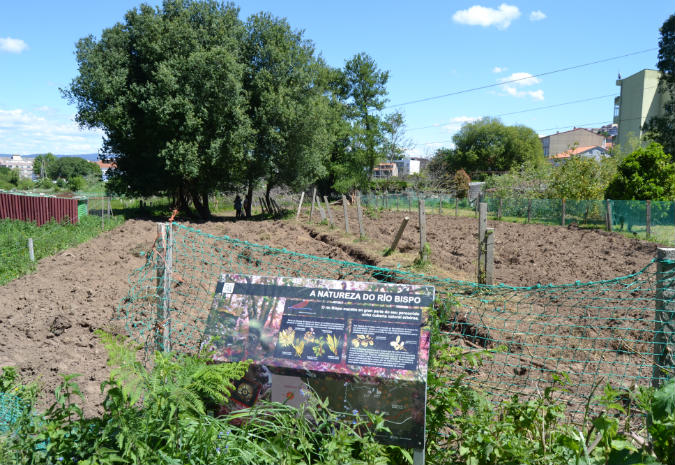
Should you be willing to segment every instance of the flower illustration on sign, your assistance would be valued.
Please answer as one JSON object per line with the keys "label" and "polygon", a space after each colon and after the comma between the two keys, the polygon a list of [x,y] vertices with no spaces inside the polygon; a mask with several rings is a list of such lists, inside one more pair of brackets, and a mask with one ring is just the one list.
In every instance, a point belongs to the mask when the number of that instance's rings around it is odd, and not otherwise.
{"label": "flower illustration on sign", "polygon": [[360,346],[365,347],[374,345],[374,342],[372,336],[368,335],[363,335],[361,334],[356,336],[357,337],[352,340],[352,345],[356,348]]}
{"label": "flower illustration on sign", "polygon": [[401,341],[400,335],[397,335],[396,340],[390,342],[390,344],[394,349],[396,351],[405,351],[404,345],[404,341]]}
{"label": "flower illustration on sign", "polygon": [[326,338],[327,343],[329,349],[333,354],[338,355],[338,347],[340,339],[331,334],[329,334]]}
{"label": "flower illustration on sign", "polygon": [[291,328],[287,328],[285,329],[279,333],[279,344],[283,347],[292,345],[295,337],[295,330]]}

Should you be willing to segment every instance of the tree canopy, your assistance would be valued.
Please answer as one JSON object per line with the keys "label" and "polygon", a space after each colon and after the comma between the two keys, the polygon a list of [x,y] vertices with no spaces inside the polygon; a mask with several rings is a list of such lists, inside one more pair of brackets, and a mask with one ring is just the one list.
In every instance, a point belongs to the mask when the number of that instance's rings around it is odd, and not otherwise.
{"label": "tree canopy", "polygon": [[124,21],[104,30],[99,41],[91,36],[78,40],[76,51],[79,73],[64,93],[77,107],[76,119],[82,126],[102,129],[104,133],[103,155],[117,165],[109,173],[110,184],[115,191],[143,195],[165,192],[173,196],[179,206],[184,207],[190,199],[202,216],[209,215],[208,195],[213,189],[229,187],[236,181],[237,168],[242,168],[252,130],[246,114],[246,102],[242,85],[244,66],[240,59],[239,44],[244,30],[236,8],[211,1],[166,0],[157,10],[145,4],[126,13]]}
{"label": "tree canopy", "polygon": [[347,62],[343,71],[328,67],[315,52],[313,44],[284,20],[262,12],[242,22],[237,7],[212,0],[165,0],[160,7],[141,6],[127,12],[123,21],[103,30],[99,40],[91,36],[79,40],[75,48],[79,74],[62,93],[77,106],[76,121],[84,127],[101,129],[105,135],[101,158],[116,164],[109,172],[109,190],[140,196],[161,193],[172,196],[180,209],[192,202],[200,216],[209,216],[208,195],[213,191],[245,187],[250,206],[253,188],[264,181],[268,190],[281,184],[299,190],[320,178],[329,179],[331,187],[338,177],[349,188],[364,184],[383,155],[386,130],[391,134],[386,151],[395,157],[399,132],[403,125],[402,117],[393,117],[385,123],[379,113],[385,101],[388,73],[378,69],[373,59],[362,52]]}
{"label": "tree canopy", "polygon": [[504,125],[499,119],[486,117],[474,122],[466,123],[453,137],[455,149],[440,149],[435,155],[443,160],[445,168],[452,172],[462,169],[468,172],[507,171],[513,167],[527,162],[536,165],[544,163],[543,149],[537,133],[532,129],[521,125],[511,126]]}
{"label": "tree canopy", "polygon": [[661,73],[659,81],[659,90],[669,97],[670,102],[665,106],[663,115],[654,117],[645,122],[643,129],[645,132],[645,138],[656,141],[662,145],[665,152],[671,155],[671,157],[675,156],[675,103],[675,59],[675,15],[671,15],[664,23],[660,29],[661,36],[659,42],[659,47],[657,67]]}
{"label": "tree canopy", "polygon": [[85,178],[89,176],[101,179],[101,171],[98,165],[80,157],[53,157],[56,158],[47,165],[47,176],[51,179],[55,180],[62,178],[66,180],[70,180],[76,177],[80,177]]}
{"label": "tree canopy", "polygon": [[609,184],[605,193],[605,198],[616,200],[671,200],[675,198],[675,164],[670,162],[670,156],[665,153],[662,146],[656,142],[652,142],[645,148],[640,148],[630,154],[618,165],[616,174]]}

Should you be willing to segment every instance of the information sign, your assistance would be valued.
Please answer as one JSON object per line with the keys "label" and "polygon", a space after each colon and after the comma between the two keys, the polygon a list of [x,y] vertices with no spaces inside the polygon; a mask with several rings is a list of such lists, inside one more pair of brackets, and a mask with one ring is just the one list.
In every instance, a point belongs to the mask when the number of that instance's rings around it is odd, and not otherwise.
{"label": "information sign", "polygon": [[225,274],[219,280],[206,328],[206,338],[218,361],[253,360],[255,364],[244,379],[238,383],[232,401],[237,405],[250,406],[262,397],[297,405],[303,400],[303,386],[309,385],[323,398],[328,398],[330,407],[337,411],[354,413],[366,410],[382,415],[392,433],[379,440],[421,450],[424,443],[425,410],[429,339],[428,315],[434,301],[434,288],[430,286],[291,278],[282,278]]}

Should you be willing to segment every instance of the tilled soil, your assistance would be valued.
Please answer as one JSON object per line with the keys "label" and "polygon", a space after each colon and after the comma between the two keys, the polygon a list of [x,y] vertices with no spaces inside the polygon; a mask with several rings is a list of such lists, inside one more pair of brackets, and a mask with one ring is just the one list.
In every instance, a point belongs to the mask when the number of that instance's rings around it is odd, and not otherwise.
{"label": "tilled soil", "polygon": [[[152,221],[130,220],[120,227],[84,244],[40,261],[35,272],[0,287],[0,366],[16,366],[27,380],[38,380],[45,392],[51,392],[64,374],[81,373],[78,381],[86,398],[85,413],[92,414],[99,410],[102,399],[99,386],[108,376],[105,352],[93,333],[96,328],[113,329],[110,322],[117,305],[126,295],[130,287],[126,277],[145,262],[140,252],[150,250],[156,236],[156,225]],[[496,277],[499,282],[516,285],[597,280],[631,273],[640,269],[654,256],[656,245],[602,232],[557,227],[490,222],[488,226],[496,229]],[[366,233],[372,242],[358,243],[335,227],[307,225],[305,214],[302,223],[294,220],[241,221],[234,223],[230,217],[191,226],[203,231],[313,255],[372,264],[391,265],[395,259],[408,260],[417,247],[418,235],[417,215],[409,214],[410,222],[399,247],[403,252],[383,260],[379,246],[390,241],[405,213],[392,212],[364,218]],[[477,219],[428,215],[428,237],[436,269],[445,269],[448,275],[466,279],[475,273]],[[355,209],[350,210],[351,230],[359,233]],[[343,225],[342,208],[333,207],[333,212],[337,225]],[[50,395],[41,400],[42,407],[50,401]]]}

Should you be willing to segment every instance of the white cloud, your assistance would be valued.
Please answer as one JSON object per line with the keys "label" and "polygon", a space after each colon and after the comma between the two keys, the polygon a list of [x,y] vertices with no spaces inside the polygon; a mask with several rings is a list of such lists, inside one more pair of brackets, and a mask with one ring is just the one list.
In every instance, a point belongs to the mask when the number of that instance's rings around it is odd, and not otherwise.
{"label": "white cloud", "polygon": [[508,95],[519,98],[526,97],[530,97],[535,100],[544,100],[544,93],[542,89],[530,90],[524,90],[521,88],[526,87],[533,86],[540,83],[540,79],[527,72],[517,72],[503,78],[498,79],[498,82],[504,83],[501,87],[504,92]]}
{"label": "white cloud", "polygon": [[50,112],[48,117],[36,114],[20,109],[4,110],[0,108],[0,133],[4,134],[0,141],[0,153],[29,154],[51,152],[59,154],[77,154],[96,153],[102,144],[102,132],[98,130],[83,130],[73,121],[72,117]]}
{"label": "white cloud", "polygon": [[529,17],[530,21],[539,21],[544,19],[547,17],[546,14],[539,10],[535,10],[530,13]]}
{"label": "white cloud", "polygon": [[0,51],[11,53],[15,53],[17,54],[22,52],[28,48],[28,46],[23,40],[7,37],[3,38],[0,38]]}
{"label": "white cloud", "polygon": [[507,69],[508,68],[504,67],[495,66],[492,71],[494,73],[498,74],[506,71]]}
{"label": "white cloud", "polygon": [[454,13],[452,20],[461,24],[482,26],[484,27],[495,26],[501,30],[508,28],[513,21],[520,17],[521,13],[518,7],[504,3],[496,9],[475,5],[465,10],[460,10]]}
{"label": "white cloud", "polygon": [[537,84],[541,82],[540,78],[535,77],[531,74],[526,72],[516,72],[518,73],[513,73],[509,76],[499,79],[498,81],[510,84],[516,86],[529,86]]}
{"label": "white cloud", "polygon": [[504,85],[503,88],[506,93],[511,96],[517,97],[519,98],[528,96],[536,100],[544,100],[544,95],[543,90],[540,89],[531,91],[527,91],[519,90],[515,87],[511,85]]}

